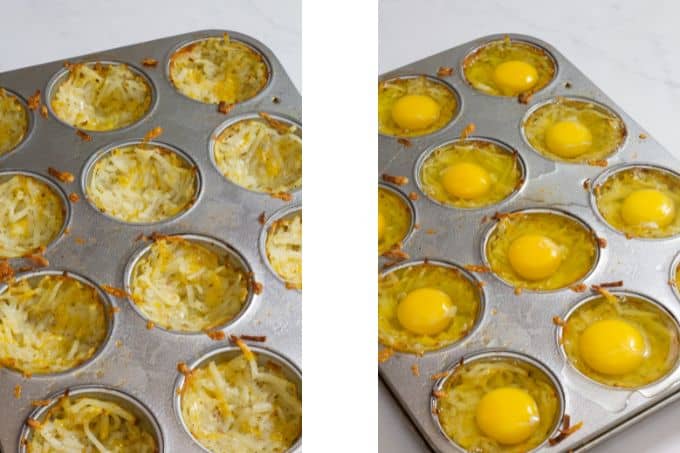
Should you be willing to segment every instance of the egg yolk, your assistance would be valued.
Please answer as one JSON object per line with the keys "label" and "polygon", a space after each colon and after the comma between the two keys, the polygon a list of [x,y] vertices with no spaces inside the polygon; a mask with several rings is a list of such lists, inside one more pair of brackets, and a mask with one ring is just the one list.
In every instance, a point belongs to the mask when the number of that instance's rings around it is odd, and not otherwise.
{"label": "egg yolk", "polygon": [[581,356],[588,366],[601,373],[609,375],[620,375],[632,372],[639,367],[646,355],[646,346],[643,337],[637,328],[624,320],[614,319],[608,319],[595,322],[586,328],[579,338],[579,348]]}
{"label": "egg yolk", "polygon": [[506,95],[516,95],[532,88],[538,82],[538,75],[536,69],[531,65],[525,62],[516,60],[510,60],[497,65],[494,71],[493,78],[496,83]]}
{"label": "egg yolk", "polygon": [[633,192],[629,195],[625,199],[621,209],[621,213],[624,221],[630,225],[638,225],[657,228],[669,225],[675,219],[675,205],[672,199],[667,195],[660,191],[653,189],[641,189]]}
{"label": "egg yolk", "polygon": [[442,331],[447,328],[451,320],[452,302],[449,296],[441,290],[430,288],[422,288],[411,291],[400,303],[397,310],[397,317],[401,325],[406,329],[414,333],[424,335],[433,335]]}
{"label": "egg yolk", "polygon": [[531,234],[522,236],[513,241],[509,248],[508,255],[509,260],[512,267],[520,276],[528,280],[542,280],[554,274],[557,270],[561,263],[560,250],[559,246],[549,238],[544,236]]}
{"label": "egg yolk", "polygon": [[383,237],[384,236],[385,228],[385,221],[384,216],[380,213],[378,213],[378,235],[379,239]]}
{"label": "egg yolk", "polygon": [[424,129],[432,125],[439,117],[441,108],[435,100],[426,95],[405,95],[397,100],[392,108],[391,112],[393,120],[402,128],[409,130],[415,130]]}
{"label": "egg yolk", "polygon": [[592,135],[589,129],[578,121],[559,121],[548,128],[546,132],[546,144],[549,150],[558,155],[564,157],[575,157],[580,155],[587,151],[592,145]]}
{"label": "egg yolk", "polygon": [[459,198],[468,199],[475,199],[485,194],[489,189],[491,184],[491,180],[487,171],[482,167],[473,163],[460,163],[449,166],[442,175],[442,183],[446,191],[451,195]]}
{"label": "egg yolk", "polygon": [[489,392],[483,396],[476,408],[476,421],[479,428],[485,435],[490,437],[502,444],[509,445],[520,443],[529,438],[535,431],[540,421],[539,410],[534,398],[525,391],[514,387],[500,387]]}

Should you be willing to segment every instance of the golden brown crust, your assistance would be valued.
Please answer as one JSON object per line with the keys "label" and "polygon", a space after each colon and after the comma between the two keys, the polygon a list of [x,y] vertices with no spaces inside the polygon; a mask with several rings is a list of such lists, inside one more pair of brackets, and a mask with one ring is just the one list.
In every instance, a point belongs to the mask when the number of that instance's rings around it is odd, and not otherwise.
{"label": "golden brown crust", "polygon": [[220,101],[217,108],[218,112],[226,115],[227,114],[231,112],[231,110],[235,107],[235,103],[229,103],[222,101]]}
{"label": "golden brown crust", "polygon": [[397,141],[399,144],[405,147],[410,147],[412,146],[412,142],[410,139],[401,137],[403,138],[398,138]]}
{"label": "golden brown crust", "polygon": [[225,339],[226,337],[225,333],[222,331],[207,331],[206,334],[211,340],[216,341],[221,341]]}
{"label": "golden brown crust", "polygon": [[474,133],[476,129],[476,125],[474,123],[470,123],[464,127],[460,134],[460,139],[463,140],[467,139],[468,137]]}
{"label": "golden brown crust", "polygon": [[574,433],[580,429],[583,425],[582,421],[574,425],[570,425],[570,416],[567,414],[565,414],[563,420],[562,426],[559,430],[558,434],[552,438],[548,441],[550,446],[554,446],[565,439],[570,435]]}
{"label": "golden brown crust", "polygon": [[148,58],[144,58],[141,63],[142,63],[143,66],[153,68],[157,67],[158,63],[158,60],[153,58],[147,57]]}
{"label": "golden brown crust", "polygon": [[92,141],[92,137],[83,131],[78,129],[76,129],[75,134],[82,140],[86,142],[88,142]]}
{"label": "golden brown crust", "polygon": [[379,351],[378,358],[378,362],[380,363],[384,363],[388,361],[394,354],[395,352],[393,349],[389,348],[383,348],[383,349]]}
{"label": "golden brown crust", "polygon": [[282,121],[278,120],[274,118],[266,112],[259,112],[259,116],[263,118],[268,124],[270,126],[274,129],[280,134],[287,134],[290,130],[290,125]]}
{"label": "golden brown crust", "polygon": [[160,136],[163,132],[163,128],[159,126],[157,126],[150,130],[145,134],[143,139],[143,143],[146,143]]}
{"label": "golden brown crust", "polygon": [[273,198],[279,199],[286,202],[292,201],[293,197],[291,193],[285,192],[278,192],[274,193],[270,193],[270,196]]}
{"label": "golden brown crust", "polygon": [[442,77],[447,77],[453,75],[453,68],[448,66],[440,66],[437,72],[437,76]]}
{"label": "golden brown crust", "polygon": [[491,270],[488,266],[482,265],[471,264],[468,264],[463,267],[470,272],[479,273],[487,273],[491,272]]}
{"label": "golden brown crust", "polygon": [[107,293],[117,298],[129,298],[130,296],[127,292],[120,288],[104,284],[106,285],[102,285],[102,289]]}
{"label": "golden brown crust", "polygon": [[71,193],[70,193],[68,197],[71,202],[76,203],[80,201],[80,197],[77,193],[73,192]]}
{"label": "golden brown crust", "polygon": [[75,177],[72,173],[65,171],[60,171],[53,167],[48,167],[48,173],[55,178],[64,183],[74,183]]}
{"label": "golden brown crust", "polygon": [[13,268],[9,264],[8,260],[4,259],[5,260],[0,260],[0,283],[5,282],[11,281],[14,277],[15,273]]}
{"label": "golden brown crust", "polygon": [[404,176],[400,176],[390,175],[386,173],[382,173],[382,179],[386,182],[391,183],[397,185],[404,185],[408,184],[409,180],[408,177]]}
{"label": "golden brown crust", "polygon": [[244,334],[239,336],[242,340],[246,341],[261,342],[265,342],[267,341],[267,337],[262,335],[246,335]]}
{"label": "golden brown crust", "polygon": [[28,98],[27,105],[30,110],[37,110],[40,106],[40,102],[41,90],[37,89],[33,95]]}

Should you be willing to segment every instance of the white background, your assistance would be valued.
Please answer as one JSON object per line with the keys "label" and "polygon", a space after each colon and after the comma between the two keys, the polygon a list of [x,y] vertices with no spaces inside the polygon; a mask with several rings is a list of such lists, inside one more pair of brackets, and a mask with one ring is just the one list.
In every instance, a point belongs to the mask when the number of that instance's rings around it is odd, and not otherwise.
{"label": "white background", "polygon": [[[551,43],[598,85],[618,104],[668,149],[680,155],[680,6],[677,1],[620,1],[570,0],[565,2],[537,1],[445,0],[429,1],[381,0],[379,26],[379,69],[382,73],[481,36],[497,33],[514,32],[532,35]],[[594,450],[598,452],[636,452],[649,451],[667,453],[680,451],[680,404],[677,403],[654,415]],[[380,451],[386,453],[423,452],[426,448],[382,384],[379,394]]]}

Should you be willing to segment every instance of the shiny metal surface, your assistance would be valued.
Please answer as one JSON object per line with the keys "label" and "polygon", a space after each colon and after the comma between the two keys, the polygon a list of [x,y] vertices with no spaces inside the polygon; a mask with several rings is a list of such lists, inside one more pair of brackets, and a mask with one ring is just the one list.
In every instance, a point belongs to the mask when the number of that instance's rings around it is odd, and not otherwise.
{"label": "shiny metal surface", "polygon": [[[603,171],[601,167],[560,163],[543,157],[530,148],[522,136],[521,123],[528,110],[557,96],[576,96],[591,99],[606,106],[622,118],[627,127],[628,138],[620,150],[608,160],[608,166],[641,161],[669,168],[680,168],[680,162],[651,137],[646,137],[646,131],[550,44],[529,36],[509,35],[545,48],[557,62],[558,71],[553,81],[523,105],[514,97],[494,97],[475,91],[463,78],[460,63],[466,54],[485,43],[505,35],[486,36],[413,63],[381,76],[381,80],[402,75],[424,74],[434,76],[440,67],[454,67],[454,75],[442,78],[458,92],[462,100],[462,110],[454,121],[439,131],[422,137],[409,138],[410,146],[401,145],[395,137],[379,136],[379,174],[409,176],[409,183],[398,188],[404,193],[415,191],[420,197],[414,203],[418,212],[420,227],[404,247],[412,259],[441,259],[463,264],[482,264],[481,245],[491,216],[497,211],[506,212],[530,208],[563,210],[583,220],[608,244],[600,250],[600,262],[586,280],[587,284],[624,280],[624,290],[639,292],[657,301],[677,319],[680,312],[680,303],[668,282],[671,265],[680,248],[679,237],[650,241],[631,239],[612,231],[590,205],[590,191],[584,189],[584,180],[594,181]],[[501,347],[529,355],[542,363],[557,376],[565,392],[565,413],[570,415],[572,423],[583,422],[583,427],[555,446],[543,446],[540,451],[586,450],[648,413],[680,397],[680,377],[674,372],[658,384],[653,395],[637,390],[630,393],[622,410],[616,412],[609,410],[582,392],[580,384],[574,381],[554,339],[556,330],[551,318],[562,315],[586,296],[567,289],[548,293],[524,292],[517,297],[511,288],[488,273],[476,275],[485,283],[486,309],[479,328],[458,345],[421,356],[398,353],[379,366],[379,374],[429,445],[437,452],[453,452],[457,450],[439,431],[432,418],[429,404],[432,387],[431,376],[444,370],[463,356],[490,348]],[[428,149],[457,138],[468,123],[476,124],[476,135],[499,140],[519,152],[526,164],[527,183],[517,196],[500,207],[466,210],[443,207],[427,198],[419,189],[413,176],[419,156]],[[617,399],[614,390],[601,389],[598,400]],[[420,375],[415,377],[410,367],[418,364]],[[427,229],[435,230],[434,234],[424,234]]]}
{"label": "shiny metal surface", "polygon": [[[194,234],[213,238],[237,251],[240,257],[253,271],[255,280],[263,284],[263,292],[252,299],[242,316],[224,328],[226,334],[267,336],[263,346],[287,358],[298,369],[301,363],[301,292],[287,289],[268,269],[259,252],[260,224],[257,219],[263,211],[267,217],[282,209],[301,205],[301,191],[294,192],[290,203],[247,190],[225,180],[212,164],[208,149],[212,133],[228,119],[265,111],[301,124],[301,98],[276,57],[264,44],[243,34],[229,31],[231,37],[242,41],[263,53],[270,68],[271,80],[257,96],[235,106],[227,116],[219,113],[216,105],[199,103],[178,93],[166,78],[167,59],[178,46],[205,37],[223,35],[223,30],[204,30],[21,69],[0,74],[0,85],[27,99],[38,89],[45,95],[66,61],[119,61],[134,66],[150,80],[155,92],[155,100],[148,115],[133,125],[116,131],[88,133],[93,140],[83,142],[74,130],[51,115],[48,120],[31,111],[32,127],[25,141],[14,151],[0,158],[0,168],[36,172],[61,188],[60,195],[75,193],[81,197],[79,202],[70,202],[70,231],[49,247],[45,255],[52,269],[66,270],[90,279],[99,286],[108,285],[123,289],[125,269],[137,251],[146,245],[139,237],[156,232],[163,234]],[[149,330],[143,317],[139,316],[126,298],[108,296],[120,311],[116,313],[110,339],[97,357],[76,371],[57,376],[26,378],[8,369],[0,369],[0,440],[5,452],[18,452],[19,436],[27,416],[32,412],[31,402],[79,385],[100,386],[119,391],[147,406],[163,432],[166,452],[197,452],[201,451],[184,429],[173,407],[175,384],[180,374],[176,368],[179,361],[191,363],[205,350],[228,342],[215,342],[206,335],[184,335],[156,328]],[[140,139],[157,125],[164,129],[157,141],[185,154],[199,167],[202,187],[195,205],[181,216],[151,225],[126,224],[101,214],[86,201],[81,184],[88,161],[111,145]],[[77,179],[69,184],[57,181],[47,174],[48,166],[72,173]],[[147,57],[158,60],[158,67],[145,67],[140,62]],[[16,400],[12,391],[16,385],[22,386],[22,396]],[[22,260],[10,260],[14,267],[23,266]]]}

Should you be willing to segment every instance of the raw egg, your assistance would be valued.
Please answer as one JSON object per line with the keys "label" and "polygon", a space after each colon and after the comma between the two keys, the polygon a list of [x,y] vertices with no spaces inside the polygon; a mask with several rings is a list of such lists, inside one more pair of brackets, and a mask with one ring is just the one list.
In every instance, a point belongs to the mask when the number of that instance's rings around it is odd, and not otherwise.
{"label": "raw egg", "polygon": [[680,233],[680,219],[676,212],[680,202],[680,177],[668,170],[656,167],[630,165],[610,174],[602,183],[598,182],[593,191],[598,211],[610,226],[629,237],[658,238],[670,237]]}
{"label": "raw egg", "polygon": [[427,196],[440,203],[459,208],[477,208],[495,204],[507,198],[519,190],[523,179],[523,166],[518,155],[510,149],[492,141],[470,138],[447,144],[435,149],[424,159],[419,172],[419,181],[422,189]]}
{"label": "raw egg", "polygon": [[491,181],[488,172],[482,167],[473,163],[462,162],[457,164],[452,165],[445,170],[442,176],[442,183],[446,191],[452,196],[467,199],[475,199],[485,194],[490,189]]}
{"label": "raw egg", "polygon": [[552,276],[557,270],[561,262],[560,255],[560,247],[548,237],[538,234],[530,234],[521,236],[513,241],[510,246],[508,252],[508,258],[513,269],[522,277],[528,280],[541,280]]}
{"label": "raw egg", "polygon": [[493,273],[502,280],[516,288],[524,288],[537,291],[547,291],[568,287],[582,280],[595,265],[599,250],[596,237],[592,230],[574,217],[561,211],[543,210],[516,211],[502,216],[490,230],[485,249],[486,259]]}
{"label": "raw egg", "polygon": [[453,90],[445,83],[436,79],[424,76],[395,78],[379,82],[378,93],[378,113],[379,133],[386,135],[408,137],[420,136],[434,132],[444,127],[451,121],[458,110],[458,103],[456,95]]}
{"label": "raw egg", "polygon": [[621,147],[627,135],[627,130],[621,118],[606,106],[585,99],[557,97],[539,106],[529,114],[523,122],[524,135],[532,148],[540,154],[552,160],[575,163],[585,163],[607,159]]}
{"label": "raw egg", "polygon": [[421,263],[415,262],[391,269],[380,275],[378,283],[378,302],[379,340],[382,345],[395,350],[419,354],[444,347],[460,340],[470,333],[481,315],[482,293],[474,277],[452,265],[434,262]]}
{"label": "raw egg", "polygon": [[411,130],[415,131],[424,129],[430,127],[439,117],[441,108],[435,100],[426,95],[412,94],[414,95],[406,95],[398,99],[392,108],[392,118],[397,125],[406,130]]}
{"label": "raw egg", "polygon": [[509,95],[516,95],[520,93],[525,92],[532,88],[538,82],[538,74],[535,68],[530,64],[523,61],[511,60],[502,63],[495,67],[493,76],[494,80],[504,94]]}
{"label": "raw egg", "polygon": [[540,421],[540,416],[537,404],[531,395],[522,389],[511,387],[499,387],[485,394],[477,405],[476,412],[476,422],[483,433],[502,444],[510,445],[522,442],[529,438],[535,431]]}
{"label": "raw egg", "polygon": [[579,341],[579,350],[586,364],[600,373],[611,375],[618,375],[632,372],[640,366],[646,354],[646,345],[643,337],[637,328],[624,320],[616,319],[605,319],[593,323],[584,330]]}
{"label": "raw egg", "polygon": [[487,94],[498,96],[516,96],[523,93],[531,93],[541,90],[553,80],[556,71],[556,67],[553,59],[546,51],[539,47],[522,41],[515,41],[508,38],[502,40],[492,41],[475,50],[466,57],[463,64],[463,70],[466,81],[474,88]]}
{"label": "raw egg", "polygon": [[404,299],[400,302],[397,311],[397,317],[402,326],[413,333],[424,335],[433,335],[438,333],[445,329],[451,321],[453,304],[449,296],[444,292],[438,289],[430,288],[419,288],[408,293]]}
{"label": "raw egg", "polygon": [[624,291],[612,291],[601,295],[591,297],[580,303],[566,318],[563,326],[560,330],[560,344],[569,362],[584,375],[602,384],[614,387],[633,388],[643,386],[659,380],[668,374],[678,361],[678,328],[676,322],[668,312],[646,297]]}

